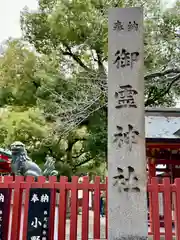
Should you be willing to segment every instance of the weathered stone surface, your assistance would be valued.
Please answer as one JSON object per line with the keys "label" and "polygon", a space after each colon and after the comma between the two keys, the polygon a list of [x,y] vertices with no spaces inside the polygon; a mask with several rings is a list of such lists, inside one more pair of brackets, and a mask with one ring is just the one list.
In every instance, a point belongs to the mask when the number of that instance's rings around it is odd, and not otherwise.
{"label": "weathered stone surface", "polygon": [[146,240],[149,238],[147,237],[138,236],[134,236],[128,235],[130,236],[123,236],[119,238],[114,238],[114,240]]}
{"label": "weathered stone surface", "polygon": [[[109,195],[108,206],[109,221],[108,232],[108,240],[129,239],[146,239],[148,230],[147,221],[146,181],[145,133],[144,120],[144,96],[143,63],[143,14],[141,8],[132,8],[120,9],[116,8],[109,11],[109,62],[108,69],[109,73],[108,80],[108,183],[108,191]],[[131,22],[131,26],[128,27],[129,22]],[[122,52],[126,55],[121,55]]]}

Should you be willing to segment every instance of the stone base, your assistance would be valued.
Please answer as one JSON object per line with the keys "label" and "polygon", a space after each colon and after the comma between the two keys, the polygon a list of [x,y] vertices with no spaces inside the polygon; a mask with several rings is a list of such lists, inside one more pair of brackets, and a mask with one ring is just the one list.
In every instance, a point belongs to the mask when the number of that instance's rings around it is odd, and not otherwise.
{"label": "stone base", "polygon": [[110,240],[146,240],[149,238],[145,236],[128,235],[126,236],[122,236],[118,238],[117,237],[113,238],[108,239]]}

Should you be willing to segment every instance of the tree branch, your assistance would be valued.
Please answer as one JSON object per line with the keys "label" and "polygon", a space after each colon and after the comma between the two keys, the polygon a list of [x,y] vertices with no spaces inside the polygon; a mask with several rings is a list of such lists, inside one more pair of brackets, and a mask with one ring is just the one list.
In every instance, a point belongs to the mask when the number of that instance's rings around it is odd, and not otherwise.
{"label": "tree branch", "polygon": [[87,163],[93,159],[90,154],[86,153],[90,156],[87,156],[85,160],[80,162],[73,166],[75,167],[72,169],[75,169],[80,166],[86,163]]}
{"label": "tree branch", "polygon": [[[167,88],[161,95],[162,97],[168,93],[169,93],[170,90],[174,83],[175,83],[180,80],[180,73],[178,74],[174,77],[172,77],[171,80],[172,80],[170,84],[169,84]],[[168,79],[169,81],[170,79],[170,78]]]}
{"label": "tree branch", "polygon": [[93,159],[91,158],[89,159],[87,159],[82,162],[79,163],[73,167],[73,170],[77,168],[78,167],[79,167],[84,164],[87,163]]}
{"label": "tree branch", "polygon": [[81,153],[75,156],[72,156],[73,159],[79,158],[84,152],[81,152]]}
{"label": "tree branch", "polygon": [[154,87],[155,86],[152,86],[149,91],[147,99],[150,99],[153,93]]}
{"label": "tree branch", "polygon": [[162,77],[169,74],[173,73],[176,74],[180,73],[180,68],[170,68],[172,69],[168,69],[162,72],[158,72],[147,75],[144,77],[144,80],[148,80],[156,77]]}
{"label": "tree branch", "polygon": [[62,44],[66,47],[67,51],[62,51],[63,55],[67,55],[72,57],[79,65],[87,71],[88,71],[92,70],[86,66],[82,61],[78,55],[74,54],[69,46],[65,43]]}
{"label": "tree branch", "polygon": [[[57,157],[53,152],[51,148],[52,147],[47,146],[49,147],[47,147],[50,153],[51,157],[53,157],[56,161],[57,159]],[[64,164],[64,161],[59,158],[58,159],[59,162],[63,162]]]}
{"label": "tree branch", "polygon": [[99,69],[103,69],[101,68],[105,69],[104,68],[102,61],[102,53],[98,50],[96,50],[97,57],[97,61],[98,63]]}
{"label": "tree branch", "polygon": [[173,77],[172,78],[168,78],[169,81],[171,79],[171,81],[168,85],[166,89],[164,91],[163,90],[161,94],[156,96],[153,98],[152,99],[150,96],[152,95],[153,91],[153,89],[151,89],[148,95],[149,96],[150,98],[148,98],[146,102],[145,103],[145,107],[146,107],[153,104],[153,103],[159,99],[162,99],[165,95],[169,93],[170,90],[175,83],[180,80],[180,73],[175,76]]}

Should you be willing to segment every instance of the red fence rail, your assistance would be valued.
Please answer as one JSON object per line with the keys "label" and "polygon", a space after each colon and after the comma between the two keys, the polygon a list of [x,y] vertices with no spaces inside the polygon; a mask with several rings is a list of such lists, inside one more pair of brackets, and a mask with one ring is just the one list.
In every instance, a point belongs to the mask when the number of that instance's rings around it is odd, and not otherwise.
{"label": "red fence rail", "polygon": [[[57,181],[56,177],[49,177],[48,181],[43,177],[38,178],[37,182],[34,181],[33,177],[25,177],[18,176],[14,179],[10,176],[0,177],[0,188],[10,188],[12,201],[11,208],[7,213],[7,219],[9,223],[7,231],[7,239],[14,240],[27,240],[27,234],[28,205],[29,195],[29,188],[51,188],[51,198],[52,202],[51,206],[50,227],[50,239],[52,240],[56,239],[61,240],[68,239],[73,240],[77,239],[88,240],[88,237],[96,239],[107,239],[107,183],[100,183],[100,177],[96,177],[94,183],[89,183],[88,177],[84,177],[81,183],[78,182],[78,177],[73,175],[72,182],[68,182],[67,177],[61,177],[59,181]],[[153,236],[155,240],[159,240],[161,235],[165,235],[165,239],[171,239],[174,234],[176,239],[180,239],[180,179],[176,179],[174,184],[170,184],[170,179],[164,179],[162,184],[158,184],[157,179],[154,177],[148,185],[150,217],[150,221],[149,234]],[[100,218],[100,192],[105,192],[106,205],[105,218]],[[78,213],[78,190],[82,190],[83,192],[82,205],[81,203],[82,212],[80,216]],[[93,210],[89,211],[89,192],[93,192]],[[161,215],[163,215],[163,227],[161,227],[159,213],[160,209],[162,210]],[[70,207],[70,217],[67,219],[67,211]],[[162,193],[162,202],[159,197]]]}

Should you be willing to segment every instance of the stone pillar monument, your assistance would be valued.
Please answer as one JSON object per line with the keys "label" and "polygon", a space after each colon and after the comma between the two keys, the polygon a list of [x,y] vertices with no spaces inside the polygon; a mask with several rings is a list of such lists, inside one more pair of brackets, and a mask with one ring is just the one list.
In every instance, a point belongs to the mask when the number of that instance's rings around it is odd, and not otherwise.
{"label": "stone pillar monument", "polygon": [[142,8],[128,8],[122,9],[114,8],[109,10],[109,32],[108,55],[109,57],[108,64],[108,154],[108,220],[109,224],[108,229],[108,240],[135,240],[142,240],[147,239],[148,228],[147,221],[146,167],[145,144],[144,90],[143,67],[143,12]]}

